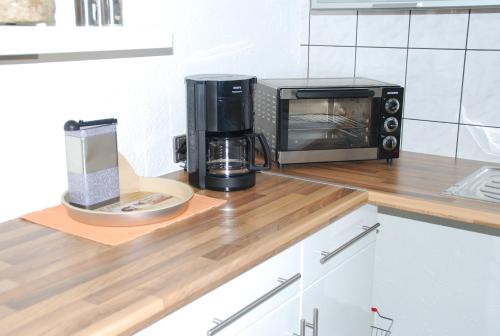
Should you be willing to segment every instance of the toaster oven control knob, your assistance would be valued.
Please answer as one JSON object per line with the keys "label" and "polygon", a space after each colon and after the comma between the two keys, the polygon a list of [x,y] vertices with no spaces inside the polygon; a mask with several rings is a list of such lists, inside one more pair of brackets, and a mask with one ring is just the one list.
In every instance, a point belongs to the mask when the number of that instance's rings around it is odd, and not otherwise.
{"label": "toaster oven control knob", "polygon": [[398,142],[397,138],[393,136],[388,136],[383,139],[383,148],[387,151],[391,151],[397,148]]}
{"label": "toaster oven control knob", "polygon": [[400,107],[400,103],[398,99],[396,98],[391,98],[387,100],[385,105],[385,109],[389,114],[393,114],[399,111]]}
{"label": "toaster oven control knob", "polygon": [[384,128],[386,132],[391,133],[397,130],[399,126],[399,123],[396,117],[390,117],[386,119],[384,123]]}

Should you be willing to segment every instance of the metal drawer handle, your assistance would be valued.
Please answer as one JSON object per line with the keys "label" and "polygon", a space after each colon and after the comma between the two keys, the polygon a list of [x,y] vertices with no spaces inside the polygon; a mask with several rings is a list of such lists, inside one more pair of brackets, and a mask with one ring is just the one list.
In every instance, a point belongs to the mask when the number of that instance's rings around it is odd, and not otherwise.
{"label": "metal drawer handle", "polygon": [[338,254],[346,249],[353,244],[366,236],[381,226],[381,225],[382,224],[378,223],[370,227],[362,227],[366,230],[365,231],[348,241],[333,251],[332,252],[328,252],[324,251],[321,253],[322,257],[320,260],[320,264],[324,264],[332,258]]}
{"label": "metal drawer handle", "polygon": [[239,319],[243,316],[274,296],[297,281],[301,278],[301,274],[297,272],[297,274],[288,279],[284,281],[280,278],[279,280],[281,284],[257,299],[231,316],[226,319],[222,321],[215,319],[214,318],[214,322],[218,324],[207,332],[207,336],[212,336],[218,333]]}
{"label": "metal drawer handle", "polygon": [[319,308],[318,310],[317,308],[313,310],[313,323],[307,323],[305,319],[301,319],[300,324],[300,331],[299,335],[295,333],[292,335],[297,336],[306,336],[306,328],[311,328],[313,332],[313,336],[318,336],[319,332]]}

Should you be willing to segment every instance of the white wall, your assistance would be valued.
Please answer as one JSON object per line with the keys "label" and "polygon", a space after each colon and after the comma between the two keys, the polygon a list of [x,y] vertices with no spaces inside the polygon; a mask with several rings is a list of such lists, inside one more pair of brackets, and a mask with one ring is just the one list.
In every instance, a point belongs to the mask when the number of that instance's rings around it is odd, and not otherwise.
{"label": "white wall", "polygon": [[30,211],[58,204],[60,195],[66,188],[66,176],[63,125],[67,119],[92,119],[114,117],[119,119],[118,132],[119,150],[125,154],[140,175],[156,176],[178,169],[172,158],[172,135],[185,133],[185,107],[184,76],[196,73],[242,73],[264,77],[277,76],[304,77],[307,72],[307,52],[300,48],[300,39],[308,30],[308,0],[258,0],[254,1],[232,0],[192,0],[170,2],[164,13],[148,14],[148,8],[135,8],[152,17],[152,22],[172,19],[174,23],[174,56],[55,63],[0,65],[0,109],[2,117],[0,124],[0,144],[1,156],[0,171],[1,203],[0,222]]}
{"label": "white wall", "polygon": [[500,10],[451,10],[417,11],[396,10],[382,11],[312,11],[311,18],[310,39],[302,48],[310,50],[309,73],[310,77],[352,76],[367,77],[396,83],[406,87],[402,150],[487,161],[500,162],[500,44]]}

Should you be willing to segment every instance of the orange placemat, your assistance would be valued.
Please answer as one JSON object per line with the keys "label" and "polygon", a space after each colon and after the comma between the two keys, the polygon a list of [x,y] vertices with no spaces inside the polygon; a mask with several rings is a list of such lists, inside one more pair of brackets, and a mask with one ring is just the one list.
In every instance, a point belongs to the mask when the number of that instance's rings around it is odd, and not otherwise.
{"label": "orange placemat", "polygon": [[132,227],[105,227],[88,225],[74,220],[68,215],[63,205],[56,206],[22,216],[23,219],[77,236],[85,238],[104,244],[114,246],[130,241],[144,235],[182,220],[204,212],[225,203],[227,201],[201,195],[195,194],[188,204],[187,208],[183,213],[176,217],[166,221],[148,225]]}

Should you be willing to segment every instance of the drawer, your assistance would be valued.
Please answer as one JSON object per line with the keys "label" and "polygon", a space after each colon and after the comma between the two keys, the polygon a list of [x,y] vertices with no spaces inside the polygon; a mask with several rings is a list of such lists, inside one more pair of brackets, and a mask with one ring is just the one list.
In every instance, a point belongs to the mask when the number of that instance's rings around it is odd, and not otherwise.
{"label": "drawer", "polygon": [[297,294],[287,302],[264,317],[237,335],[240,336],[287,336],[298,335],[300,331],[299,325],[300,317],[300,294]]}
{"label": "drawer", "polygon": [[[303,289],[307,287],[322,277],[359,251],[375,240],[375,234],[367,234],[373,230],[367,230],[367,228],[373,228],[377,223],[377,206],[366,205],[337,220],[325,228],[313,235],[303,241],[303,257],[302,261]],[[365,235],[354,243],[348,244],[352,239]],[[338,250],[345,247],[346,249]]]}
{"label": "drawer", "polygon": [[[225,322],[236,314],[240,314],[241,316],[213,335],[227,336],[235,334],[261,318],[266,314],[286,301],[300,291],[300,245],[298,244],[273,257],[213,291],[211,294],[215,300],[211,315],[211,328],[217,325],[212,322],[214,318]],[[259,304],[252,308],[248,306],[254,304],[259,300],[263,300]]]}
{"label": "drawer", "polygon": [[[211,329],[212,335],[221,336],[235,335],[260,319],[295,295],[300,291],[300,245],[297,244],[237,277],[145,329],[137,335],[143,336],[166,335],[205,336]],[[212,329],[218,325],[214,320],[222,322],[220,330]]]}

